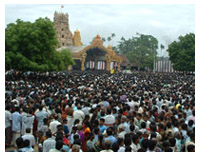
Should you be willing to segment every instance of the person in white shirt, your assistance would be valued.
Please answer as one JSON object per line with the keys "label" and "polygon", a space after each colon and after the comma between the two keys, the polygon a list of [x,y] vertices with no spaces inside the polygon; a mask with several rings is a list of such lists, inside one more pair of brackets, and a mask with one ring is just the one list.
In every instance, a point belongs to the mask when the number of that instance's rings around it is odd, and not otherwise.
{"label": "person in white shirt", "polygon": [[31,134],[31,130],[32,129],[28,128],[26,129],[26,133],[22,136],[23,140],[29,140],[30,141],[30,145],[33,149],[34,148],[35,142],[35,137]]}
{"label": "person in white shirt", "polygon": [[31,135],[33,132],[33,125],[35,117],[36,116],[32,115],[33,111],[31,109],[27,112],[29,113],[25,116],[24,117],[24,123],[25,129],[30,128],[31,130]]}
{"label": "person in white shirt", "polygon": [[62,124],[58,121],[58,116],[56,115],[54,115],[54,120],[51,122],[50,123],[49,129],[50,129],[52,134],[54,135],[57,131],[57,126]]}
{"label": "person in white shirt", "polygon": [[43,107],[41,106],[39,106],[39,111],[35,114],[36,116],[36,118],[38,122],[37,130],[41,130],[39,129],[43,126],[44,122],[43,123],[44,118],[47,118],[47,112],[43,110]]}
{"label": "person in white shirt", "polygon": [[56,142],[52,137],[52,135],[51,131],[47,131],[46,134],[47,139],[43,142],[43,152],[49,152],[50,150],[55,148]]}
{"label": "person in white shirt", "polygon": [[104,122],[105,126],[110,127],[108,126],[113,126],[114,122],[115,124],[115,119],[114,115],[111,114],[111,110],[109,109],[107,109],[107,114],[104,118],[105,120],[105,124]]}
{"label": "person in white shirt", "polygon": [[6,142],[7,146],[10,146],[11,142],[11,127],[12,115],[10,111],[10,105],[6,105],[5,118],[5,144]]}
{"label": "person in white shirt", "polygon": [[80,122],[78,122],[82,124],[83,121],[85,117],[84,113],[81,109],[81,107],[79,103],[77,107],[79,109],[75,111],[74,112],[73,117],[74,115],[74,121],[77,119],[79,119]]}
{"label": "person in white shirt", "polygon": [[20,110],[20,109],[17,105],[15,108],[15,111],[12,115],[12,126],[13,138],[13,142],[16,148],[16,139],[20,137],[21,131],[22,117],[20,113],[19,114]]}
{"label": "person in white shirt", "polygon": [[61,150],[63,146],[63,141],[59,140],[55,142],[57,143],[56,144],[55,149],[52,149],[48,152],[61,152]]}

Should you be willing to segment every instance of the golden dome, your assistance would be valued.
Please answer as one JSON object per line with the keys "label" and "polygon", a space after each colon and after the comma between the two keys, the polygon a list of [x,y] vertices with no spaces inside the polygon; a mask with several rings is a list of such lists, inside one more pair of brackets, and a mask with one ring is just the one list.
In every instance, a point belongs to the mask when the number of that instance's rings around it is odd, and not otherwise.
{"label": "golden dome", "polygon": [[107,49],[112,49],[112,47],[113,46],[109,45],[108,44]]}
{"label": "golden dome", "polygon": [[75,32],[76,33],[80,33],[80,32],[77,28]]}

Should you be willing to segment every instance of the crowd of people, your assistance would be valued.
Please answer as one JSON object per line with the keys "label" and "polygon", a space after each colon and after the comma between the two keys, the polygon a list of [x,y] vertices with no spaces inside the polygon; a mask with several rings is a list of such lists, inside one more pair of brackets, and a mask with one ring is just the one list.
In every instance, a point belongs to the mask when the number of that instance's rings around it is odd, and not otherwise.
{"label": "crowd of people", "polygon": [[111,74],[101,71],[73,72],[69,73],[63,72],[42,73],[34,72],[21,72],[12,70],[6,72],[5,79],[5,141],[6,151],[27,152],[126,152],[195,152],[195,76],[176,73],[150,73],[140,72],[132,74]]}

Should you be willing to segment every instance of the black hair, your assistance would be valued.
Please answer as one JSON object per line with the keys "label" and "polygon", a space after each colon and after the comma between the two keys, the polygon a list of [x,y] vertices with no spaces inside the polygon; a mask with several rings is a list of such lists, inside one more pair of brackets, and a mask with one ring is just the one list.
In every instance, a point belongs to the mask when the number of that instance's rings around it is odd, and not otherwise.
{"label": "black hair", "polygon": [[23,148],[24,144],[23,138],[21,137],[20,137],[16,139],[16,144],[18,148]]}
{"label": "black hair", "polygon": [[124,141],[125,146],[130,146],[132,142],[131,137],[126,137]]}
{"label": "black hair", "polygon": [[31,128],[26,128],[26,133],[30,133],[31,132]]}
{"label": "black hair", "polygon": [[195,146],[191,144],[187,146],[188,153],[189,152],[193,152],[195,150]]}
{"label": "black hair", "polygon": [[119,137],[117,141],[117,142],[120,146],[123,141],[124,143],[124,139],[120,137]]}
{"label": "black hair", "polygon": [[52,134],[50,130],[49,129],[46,133],[46,137],[49,138],[53,137],[52,136]]}
{"label": "black hair", "polygon": [[130,125],[129,130],[130,128],[130,130],[132,133],[135,129],[135,125]]}
{"label": "black hair", "polygon": [[26,147],[30,146],[30,140],[26,139],[25,141],[24,139],[23,145],[24,143],[24,147]]}
{"label": "black hair", "polygon": [[56,143],[56,148],[57,150],[61,150],[61,149],[63,146],[63,141],[61,140],[57,140]]}
{"label": "black hair", "polygon": [[106,131],[107,135],[109,136],[113,134],[112,129],[109,127]]}
{"label": "black hair", "polygon": [[174,138],[170,138],[169,141],[170,146],[173,147],[174,147],[176,143],[176,139]]}
{"label": "black hair", "polygon": [[144,128],[142,129],[146,128],[146,122],[142,122],[141,124],[141,128]]}
{"label": "black hair", "polygon": [[168,146],[169,147],[166,147],[164,151],[167,152],[173,152],[173,149]]}
{"label": "black hair", "polygon": [[132,152],[132,148],[130,146],[126,146],[125,148],[125,152]]}
{"label": "black hair", "polygon": [[113,152],[118,152],[119,148],[119,144],[116,142],[112,144],[112,148]]}

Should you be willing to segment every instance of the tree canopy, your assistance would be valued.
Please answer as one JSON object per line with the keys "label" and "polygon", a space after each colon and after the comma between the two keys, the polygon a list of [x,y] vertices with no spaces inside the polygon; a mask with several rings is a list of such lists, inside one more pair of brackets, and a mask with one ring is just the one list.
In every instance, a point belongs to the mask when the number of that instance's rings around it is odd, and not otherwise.
{"label": "tree canopy", "polygon": [[5,33],[5,47],[6,51],[5,55],[6,69],[15,69],[25,71],[29,70],[32,71],[62,71],[67,69],[67,65],[74,64],[70,52],[65,51],[63,52],[56,52],[56,46],[58,45],[58,41],[56,35],[53,22],[52,22],[47,18],[38,18],[34,23],[28,22],[23,21],[18,19],[16,23],[12,23],[8,24]]}
{"label": "tree canopy", "polygon": [[178,41],[175,41],[171,43],[168,47],[169,57],[173,64],[173,68],[176,70],[181,71],[195,71],[195,34],[191,33],[189,34],[184,35],[186,36],[179,36]]}
{"label": "tree canopy", "polygon": [[153,68],[153,60],[156,55],[157,55],[158,43],[157,39],[154,36],[150,35],[146,35],[137,33],[136,36],[131,38],[127,40],[123,37],[121,37],[121,40],[115,49],[116,49],[116,52],[124,55],[128,57],[130,63],[131,62],[137,64],[140,68],[149,67],[149,68]]}

